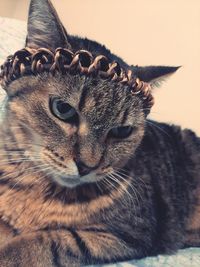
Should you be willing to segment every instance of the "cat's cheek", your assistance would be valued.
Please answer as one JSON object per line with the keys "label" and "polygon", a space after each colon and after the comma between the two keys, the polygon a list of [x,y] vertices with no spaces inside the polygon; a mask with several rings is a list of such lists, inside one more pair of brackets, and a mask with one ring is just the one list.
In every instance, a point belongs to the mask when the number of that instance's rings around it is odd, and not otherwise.
{"label": "cat's cheek", "polygon": [[112,148],[110,148],[108,146],[108,151],[106,155],[105,156],[105,161],[107,165],[109,165],[114,168],[119,167],[120,167],[124,166],[127,161],[127,157],[124,157],[123,152],[119,150],[119,152],[116,148],[116,150]]}

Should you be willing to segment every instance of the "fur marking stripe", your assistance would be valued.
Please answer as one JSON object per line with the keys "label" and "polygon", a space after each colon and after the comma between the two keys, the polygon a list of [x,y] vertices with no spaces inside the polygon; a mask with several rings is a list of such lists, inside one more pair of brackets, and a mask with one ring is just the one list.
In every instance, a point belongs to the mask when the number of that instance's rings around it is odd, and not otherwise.
{"label": "fur marking stripe", "polygon": [[55,241],[52,241],[51,243],[51,247],[52,261],[54,266],[57,267],[62,267],[64,266],[60,264],[60,259],[59,261],[60,255],[59,257],[58,247]]}
{"label": "fur marking stripe", "polygon": [[89,249],[86,245],[84,241],[75,230],[71,229],[70,230],[70,231],[75,240],[77,245],[81,252],[83,257],[84,257],[85,261],[88,262],[87,264],[89,264],[90,260],[92,259],[92,256]]}

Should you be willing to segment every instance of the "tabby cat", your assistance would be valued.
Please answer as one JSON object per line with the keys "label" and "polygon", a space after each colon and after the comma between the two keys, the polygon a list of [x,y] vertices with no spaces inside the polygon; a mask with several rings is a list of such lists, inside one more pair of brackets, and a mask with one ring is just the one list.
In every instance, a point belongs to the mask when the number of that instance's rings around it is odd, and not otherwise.
{"label": "tabby cat", "polygon": [[[131,94],[126,85],[95,75],[87,75],[59,70],[53,74],[49,71],[44,71],[39,74],[16,76],[3,86],[7,93],[1,127],[0,162],[0,267],[22,267],[48,267],[81,266],[135,259],[162,253],[172,253],[181,247],[200,246],[200,140],[191,130],[181,130],[180,127],[154,122],[146,119],[148,110],[143,104],[144,98],[139,94]],[[128,66],[124,61],[96,42],[67,34],[49,0],[31,0],[26,45],[30,49],[46,48],[54,52],[58,47],[68,49],[74,53],[79,50],[89,50],[93,56],[103,55],[111,62],[117,61],[123,69],[129,70],[145,84],[153,84],[163,77],[176,71],[177,67],[152,66],[148,67]],[[42,69],[41,60],[37,68]],[[24,73],[25,63],[20,70]]]}

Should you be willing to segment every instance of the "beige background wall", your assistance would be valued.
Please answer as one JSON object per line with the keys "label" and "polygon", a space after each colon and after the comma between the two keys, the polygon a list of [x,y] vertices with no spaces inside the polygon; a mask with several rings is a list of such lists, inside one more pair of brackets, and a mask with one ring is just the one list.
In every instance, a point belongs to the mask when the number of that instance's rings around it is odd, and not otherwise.
{"label": "beige background wall", "polygon": [[[152,111],[151,117],[158,120],[180,124],[184,127],[189,127],[200,133],[200,73],[199,69],[200,59],[200,0],[100,0],[52,0],[68,32],[91,38],[103,43],[107,46],[115,53],[119,55],[129,63],[141,65],[157,65],[161,64],[168,65],[182,65],[183,67],[165,83],[160,88],[155,90],[155,94],[156,104]],[[4,16],[26,20],[29,0],[0,0],[0,16]]]}

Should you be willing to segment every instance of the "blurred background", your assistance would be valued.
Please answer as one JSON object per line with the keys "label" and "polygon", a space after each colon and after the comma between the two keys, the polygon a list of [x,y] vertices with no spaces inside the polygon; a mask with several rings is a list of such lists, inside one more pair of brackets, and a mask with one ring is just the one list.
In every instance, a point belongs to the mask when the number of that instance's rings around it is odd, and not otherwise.
{"label": "blurred background", "polygon": [[[156,120],[179,124],[184,128],[193,128],[200,136],[200,89],[199,80],[200,74],[199,70],[200,58],[200,0],[138,0],[103,0],[99,1],[89,0],[52,0],[52,1],[66,28],[69,33],[74,34],[93,39],[105,45],[113,52],[122,58],[130,64],[147,65],[182,65],[181,69],[162,84],[161,88],[155,89],[154,93],[156,102],[150,117]],[[18,19],[26,21],[27,19],[29,0],[0,0],[0,16]]]}

